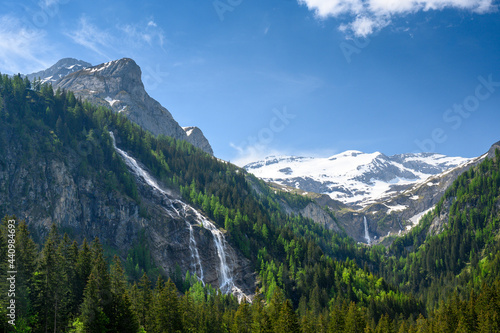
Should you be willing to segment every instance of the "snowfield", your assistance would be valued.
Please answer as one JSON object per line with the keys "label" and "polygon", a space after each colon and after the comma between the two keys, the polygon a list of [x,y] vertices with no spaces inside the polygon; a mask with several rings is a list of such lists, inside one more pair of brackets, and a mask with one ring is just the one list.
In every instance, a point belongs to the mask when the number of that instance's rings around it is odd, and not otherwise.
{"label": "snowfield", "polygon": [[[469,161],[469,159],[460,157],[449,157],[441,154],[425,153],[395,155],[389,157],[379,152],[371,153],[364,153],[353,149],[327,158],[321,158],[286,156],[273,156],[246,165],[245,169],[261,179],[301,189],[305,191],[327,194],[333,199],[338,200],[349,205],[363,207],[400,192],[413,185],[424,181],[433,176],[460,165]],[[404,206],[389,207],[391,211],[404,210]]]}

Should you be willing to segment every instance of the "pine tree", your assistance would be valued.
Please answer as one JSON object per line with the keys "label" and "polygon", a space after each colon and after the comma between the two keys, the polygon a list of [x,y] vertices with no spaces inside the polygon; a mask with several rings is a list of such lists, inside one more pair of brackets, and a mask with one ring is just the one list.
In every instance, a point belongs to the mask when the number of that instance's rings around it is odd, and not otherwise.
{"label": "pine tree", "polygon": [[337,304],[332,305],[330,312],[330,317],[328,331],[329,332],[333,333],[334,332],[342,332],[344,331],[345,323],[345,313],[347,313],[347,303],[344,302],[341,306]]}
{"label": "pine tree", "polygon": [[138,331],[139,325],[135,314],[132,310],[132,306],[130,298],[128,294],[127,289],[124,271],[119,258],[116,255],[111,266],[110,279],[112,298],[112,314],[110,318],[109,329],[112,332],[135,333]]}
{"label": "pine tree", "polygon": [[[103,249],[99,239],[96,237],[91,246],[92,258],[92,270],[91,274],[93,274],[97,284],[97,289],[99,294],[97,296],[100,302],[100,305],[108,319],[113,316],[112,308],[113,302],[113,296],[111,290],[111,285],[109,273],[107,264],[104,258]],[[90,276],[89,279],[90,282]]]}
{"label": "pine tree", "polygon": [[45,332],[58,332],[65,328],[66,312],[66,307],[69,301],[70,293],[67,276],[64,267],[64,259],[61,248],[57,246],[59,237],[55,225],[53,225],[43,248],[34,279],[36,296],[35,309],[40,315],[40,329]]}
{"label": "pine tree", "polygon": [[148,333],[154,325],[151,321],[151,310],[152,300],[151,283],[146,273],[144,273],[139,282],[137,286],[137,296],[133,298],[133,307],[137,314],[139,323]]}
{"label": "pine tree", "polygon": [[31,238],[25,221],[21,221],[16,228],[16,269],[17,273],[16,280],[16,284],[17,294],[16,298],[18,303],[18,309],[17,316],[30,322],[34,320],[34,312],[33,305],[35,301],[34,284],[34,274],[36,270],[36,259],[38,255],[37,246]]}
{"label": "pine tree", "polygon": [[296,333],[300,332],[300,328],[297,316],[293,309],[293,307],[290,300],[287,299],[284,303],[279,314],[279,318],[276,327],[276,332],[289,333]]}
{"label": "pine tree", "polygon": [[247,333],[251,332],[252,326],[252,318],[249,305],[247,302],[243,301],[239,306],[234,316],[233,322],[233,326],[232,331],[235,332]]}
{"label": "pine tree", "polygon": [[101,294],[99,286],[100,282],[96,276],[96,272],[94,269],[89,277],[87,285],[84,292],[84,300],[81,306],[81,311],[80,320],[83,325],[84,332],[94,333],[95,332],[107,332],[107,327],[110,321],[104,312],[102,305],[103,301],[100,297]]}
{"label": "pine tree", "polygon": [[163,286],[163,282],[161,278],[159,278],[155,291],[156,297],[154,304],[154,309],[151,311],[154,313],[155,325],[158,332],[177,332],[182,331],[182,318],[180,308],[179,299],[177,295],[177,290],[174,283],[169,279]]}
{"label": "pine tree", "polygon": [[346,315],[345,321],[344,332],[348,332],[355,333],[359,332],[361,333],[363,332],[366,325],[363,315],[357,307],[355,303],[351,301],[348,311]]}
{"label": "pine tree", "polygon": [[82,243],[81,248],[78,254],[78,257],[76,265],[76,285],[75,302],[80,305],[83,300],[84,291],[89,277],[92,270],[92,253],[90,248],[86,239],[84,239]]}

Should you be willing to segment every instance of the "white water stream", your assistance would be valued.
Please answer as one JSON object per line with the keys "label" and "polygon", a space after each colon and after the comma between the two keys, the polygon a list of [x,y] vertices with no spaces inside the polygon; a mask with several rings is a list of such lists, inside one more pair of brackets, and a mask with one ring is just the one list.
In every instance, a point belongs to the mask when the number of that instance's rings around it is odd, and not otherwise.
{"label": "white water stream", "polygon": [[171,199],[169,194],[161,188],[153,177],[146,171],[140,167],[136,160],[127,153],[116,146],[114,135],[110,132],[113,142],[114,147],[119,154],[123,157],[126,164],[137,176],[141,178],[152,188],[162,194],[167,204],[165,210],[168,215],[173,218],[177,217],[183,219],[186,223],[190,236],[189,247],[193,263],[192,265],[194,269],[193,273],[204,283],[204,276],[203,267],[200,258],[198,248],[194,234],[193,226],[189,221],[187,217],[190,212],[194,216],[199,225],[211,232],[219,259],[220,264],[218,272],[219,288],[224,293],[231,293],[237,297],[240,301],[244,298],[250,301],[250,298],[244,294],[242,290],[235,285],[232,272],[228,264],[228,258],[232,259],[228,254],[227,247],[227,243],[222,232],[209,220],[202,215],[195,209],[182,201],[175,199]]}
{"label": "white water stream", "polygon": [[369,234],[367,220],[365,216],[364,217],[364,230],[365,236],[364,236],[369,246],[371,243],[371,239]]}

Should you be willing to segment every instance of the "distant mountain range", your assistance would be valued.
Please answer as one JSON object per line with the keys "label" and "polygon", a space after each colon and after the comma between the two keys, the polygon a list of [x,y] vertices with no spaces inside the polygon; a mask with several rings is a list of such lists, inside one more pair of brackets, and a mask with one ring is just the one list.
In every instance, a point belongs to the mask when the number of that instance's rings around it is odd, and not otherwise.
{"label": "distant mountain range", "polygon": [[352,150],[326,158],[321,158],[286,156],[272,156],[260,161],[248,164],[243,168],[266,181],[297,188],[307,192],[326,194],[333,199],[355,208],[361,208],[388,198],[404,190],[417,183],[425,180],[431,176],[436,175],[467,162],[469,159],[458,157],[448,157],[443,155],[431,153],[406,154],[387,156],[379,152],[369,154]]}
{"label": "distant mountain range", "polygon": [[89,101],[94,104],[110,108],[114,111],[125,114],[129,119],[141,126],[155,135],[163,134],[179,140],[184,140],[212,155],[213,151],[209,142],[198,127],[181,127],[166,108],[149,96],[145,90],[141,77],[141,70],[134,60],[127,58],[112,61],[95,66],[83,61],[70,58],[63,58],[48,69],[27,75],[30,80],[40,79],[43,83],[47,82],[52,84],[55,88],[59,88],[74,92],[75,96]]}

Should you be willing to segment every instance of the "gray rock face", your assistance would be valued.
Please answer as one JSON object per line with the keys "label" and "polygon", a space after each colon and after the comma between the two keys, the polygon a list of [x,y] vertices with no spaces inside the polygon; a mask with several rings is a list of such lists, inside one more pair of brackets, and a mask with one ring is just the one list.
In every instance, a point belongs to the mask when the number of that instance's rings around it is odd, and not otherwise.
{"label": "gray rock face", "polygon": [[26,75],[30,81],[40,78],[43,84],[44,82],[54,83],[66,76],[77,71],[93,66],[90,63],[72,58],[64,58],[59,60],[56,64],[45,70],[30,74]]}
{"label": "gray rock face", "polygon": [[310,203],[305,207],[301,209],[297,209],[296,207],[290,207],[286,202],[282,201],[280,204],[287,214],[292,214],[301,215],[306,218],[312,219],[316,223],[320,224],[326,228],[338,233],[342,231],[341,230],[334,219],[326,212],[315,202]]}
{"label": "gray rock face", "polygon": [[185,132],[187,136],[187,141],[189,142],[193,145],[212,155],[213,155],[213,151],[208,141],[201,130],[197,127],[191,126],[193,127],[182,127]]}
{"label": "gray rock face", "polygon": [[500,150],[500,141],[496,143],[492,145],[492,146],[488,152],[488,157],[490,158],[494,158],[496,155],[496,150]]}
{"label": "gray rock face", "polygon": [[[141,77],[141,70],[134,60],[127,58],[117,60],[91,67],[89,66],[80,70],[68,73],[52,83],[57,88],[73,91],[75,96],[85,99],[94,104],[107,107],[118,113],[122,113],[134,122],[155,135],[163,134],[179,140],[185,140],[213,155],[212,149],[208,141],[200,130],[193,131],[194,135],[191,139],[179,125],[168,110],[155,100],[149,96],[145,90]],[[51,68],[70,68],[71,64],[63,59]],[[37,73],[28,76],[37,75]],[[44,74],[52,74],[48,72]]]}

